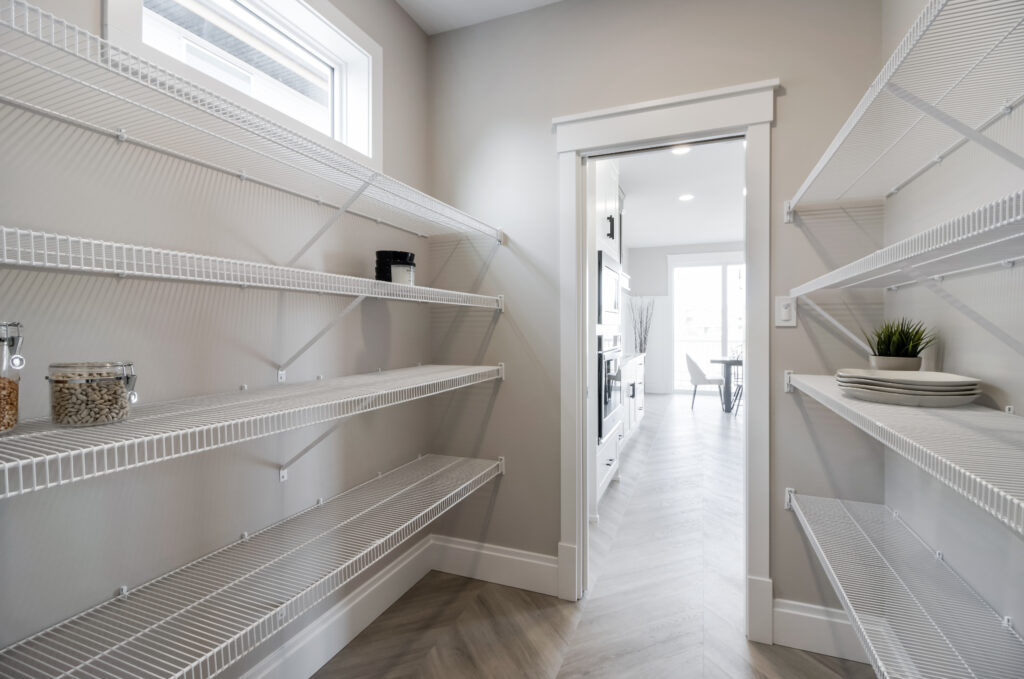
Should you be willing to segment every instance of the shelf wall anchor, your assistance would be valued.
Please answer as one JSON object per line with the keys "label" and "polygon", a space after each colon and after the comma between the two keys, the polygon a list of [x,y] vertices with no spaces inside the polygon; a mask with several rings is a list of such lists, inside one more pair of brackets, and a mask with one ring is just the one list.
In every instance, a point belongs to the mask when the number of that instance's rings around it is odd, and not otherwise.
{"label": "shelf wall anchor", "polygon": [[793,497],[796,492],[795,488],[787,487],[785,491],[784,509],[791,511],[793,510]]}
{"label": "shelf wall anchor", "polygon": [[794,389],[792,382],[792,376],[795,372],[792,370],[784,370],[784,393],[793,393]]}

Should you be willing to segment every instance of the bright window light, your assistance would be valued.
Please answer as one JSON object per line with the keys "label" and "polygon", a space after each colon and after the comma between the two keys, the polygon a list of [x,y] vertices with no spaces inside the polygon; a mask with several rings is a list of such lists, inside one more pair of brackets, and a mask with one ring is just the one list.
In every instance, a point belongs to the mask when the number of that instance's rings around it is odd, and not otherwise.
{"label": "bright window light", "polygon": [[367,156],[371,156],[371,56],[300,0],[143,0],[142,42],[269,106],[303,124],[346,145]]}

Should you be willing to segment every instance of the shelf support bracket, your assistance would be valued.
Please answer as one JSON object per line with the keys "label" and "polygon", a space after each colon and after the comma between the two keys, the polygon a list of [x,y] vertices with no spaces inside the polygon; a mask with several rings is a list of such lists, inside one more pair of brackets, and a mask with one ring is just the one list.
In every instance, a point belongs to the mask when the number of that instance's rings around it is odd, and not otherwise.
{"label": "shelf support bracket", "polygon": [[807,297],[800,296],[796,298],[799,304],[805,305],[814,311],[840,331],[840,332],[869,355],[873,353],[869,345],[862,339],[857,336],[831,315]]}
{"label": "shelf support bracket", "polygon": [[286,462],[280,466],[281,475],[280,479],[281,483],[287,480],[287,470],[303,457],[336,431],[338,430],[344,421],[344,418],[336,422]]}
{"label": "shelf support bracket", "polygon": [[287,368],[299,358],[324,336],[348,314],[357,307],[366,299],[366,296],[360,296],[347,305],[339,314],[322,329],[307,343],[288,359],[278,366],[278,382],[284,382]]}
{"label": "shelf support bracket", "polygon": [[370,178],[363,183],[348,199],[338,210],[288,261],[286,266],[294,266],[297,261],[329,230],[338,223],[365,191],[376,179],[378,175],[373,173]]}
{"label": "shelf support bracket", "polygon": [[796,492],[794,488],[788,486],[785,490],[784,509],[789,511],[793,511],[793,497]]}
{"label": "shelf support bracket", "polygon": [[886,89],[896,97],[916,108],[936,121],[945,125],[962,136],[979,145],[1021,169],[1024,169],[1024,157],[1009,149],[925,101],[898,85],[890,82],[886,85]]}
{"label": "shelf support bracket", "polygon": [[784,223],[791,224],[795,221],[794,217],[794,213],[793,202],[789,200],[784,202]]}
{"label": "shelf support bracket", "polygon": [[784,389],[785,393],[793,393],[794,387],[792,384],[792,377],[795,371],[791,370],[785,370],[784,375]]}

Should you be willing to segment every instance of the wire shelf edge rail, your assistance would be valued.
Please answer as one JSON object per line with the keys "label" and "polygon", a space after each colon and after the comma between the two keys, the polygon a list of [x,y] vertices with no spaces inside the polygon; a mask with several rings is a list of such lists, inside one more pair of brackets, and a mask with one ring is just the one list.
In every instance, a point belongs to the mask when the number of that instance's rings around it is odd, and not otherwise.
{"label": "wire shelf edge rail", "polygon": [[[1010,195],[888,246],[791,289],[790,296],[799,297],[824,288],[863,287],[898,287],[966,269],[1012,261],[1024,255],[1024,243],[1015,240],[1024,236],[1024,190]],[[1006,245],[1014,245],[1010,250],[1004,249]]]}
{"label": "wire shelf edge rail", "polygon": [[1024,36],[1024,8],[1020,4],[982,0],[930,0],[786,207],[787,219],[806,201],[813,205],[886,198],[906,186],[971,140],[1008,156],[1015,165],[1024,166],[1024,157],[1019,149],[1009,150],[984,134],[1024,103],[1024,82],[1017,76],[1024,67],[1024,55],[1018,47]]}
{"label": "wire shelf edge rail", "polygon": [[823,567],[879,677],[893,679],[1009,679],[1024,666],[1024,643],[1018,633],[933,550],[887,506],[792,493],[788,497],[788,503]]}
{"label": "wire shelf edge rail", "polygon": [[1020,465],[1020,451],[1024,446],[1024,419],[997,410],[975,405],[936,409],[908,407],[865,402],[843,396],[830,375],[794,375],[790,377],[791,385],[859,428],[999,520],[1019,536],[1024,536],[1024,469]]}
{"label": "wire shelf edge rail", "polygon": [[257,532],[23,640],[0,651],[0,674],[18,679],[67,676],[166,677],[204,679],[215,676],[402,544],[477,489],[504,473],[503,461],[434,455],[425,455]]}
{"label": "wire shelf edge rail", "polygon": [[[101,38],[23,0],[0,0],[0,55],[27,68],[87,91],[94,100],[84,109],[94,118],[90,121],[52,104],[53,100],[71,110],[84,104],[69,102],[60,85],[47,81],[27,90],[38,101],[25,101],[26,107],[43,109],[99,130],[120,130],[122,138],[133,138],[156,152],[166,147],[173,156],[219,168],[238,167],[232,173],[244,179],[256,175],[237,162],[238,151],[255,165],[268,164],[279,171],[284,168],[289,178],[295,171],[350,192],[365,185],[364,197],[353,211],[403,229],[386,218],[391,211],[444,230],[481,233],[502,243],[504,233],[459,210],[290,129]],[[154,129],[162,127],[190,136],[194,146],[225,157],[220,160],[197,156],[133,131],[135,127]],[[25,86],[24,74],[9,66],[0,81],[6,100],[16,102],[24,99],[7,90]],[[112,103],[123,108],[124,125],[102,124],[103,115]],[[313,199],[299,188],[281,187],[285,191]],[[260,183],[276,188],[276,182],[260,176]],[[172,131],[162,128],[158,137],[166,137]],[[79,99],[85,99],[85,92],[78,91]],[[189,110],[192,119],[183,116]]]}
{"label": "wire shelf edge rail", "polygon": [[476,307],[503,310],[503,298],[420,286],[400,284],[364,278],[192,253],[29,230],[0,227],[0,266],[20,267],[62,272],[110,275],[302,292],[369,297],[392,300]]}
{"label": "wire shelf edge rail", "polygon": [[45,419],[19,424],[11,433],[0,436],[0,499],[49,488],[265,437],[504,378],[504,366],[458,366],[428,365],[305,383],[195,397],[138,407],[129,419],[121,423],[79,428],[56,427]]}

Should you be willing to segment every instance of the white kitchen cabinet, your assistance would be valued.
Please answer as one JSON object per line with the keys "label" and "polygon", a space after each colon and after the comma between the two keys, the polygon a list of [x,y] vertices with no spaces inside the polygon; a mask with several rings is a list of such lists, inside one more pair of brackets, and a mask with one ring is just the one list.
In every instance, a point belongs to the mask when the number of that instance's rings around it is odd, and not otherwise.
{"label": "white kitchen cabinet", "polygon": [[623,362],[622,375],[624,410],[623,421],[624,425],[623,438],[624,443],[636,430],[644,416],[645,386],[645,354],[638,354],[627,357]]}
{"label": "white kitchen cabinet", "polygon": [[596,202],[595,211],[598,249],[609,254],[617,261],[621,261],[621,196],[619,184],[619,171],[617,162],[613,160],[599,160],[596,165]]}

